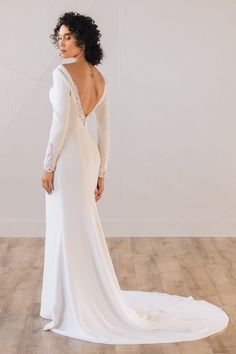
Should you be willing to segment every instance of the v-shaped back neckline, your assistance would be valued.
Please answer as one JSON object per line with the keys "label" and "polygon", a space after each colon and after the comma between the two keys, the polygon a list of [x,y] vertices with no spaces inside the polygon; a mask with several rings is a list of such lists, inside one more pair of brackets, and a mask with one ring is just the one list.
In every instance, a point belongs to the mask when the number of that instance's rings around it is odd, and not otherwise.
{"label": "v-shaped back neckline", "polygon": [[103,93],[102,95],[97,102],[88,115],[85,116],[82,106],[78,90],[78,88],[73,79],[71,75],[68,70],[67,70],[63,64],[58,65],[63,69],[69,80],[73,86],[75,90],[75,95],[77,98],[80,106],[80,110],[83,116],[84,120],[88,120],[87,119],[94,111],[103,99],[105,96],[107,88],[107,83],[105,78],[103,77],[105,83]]}

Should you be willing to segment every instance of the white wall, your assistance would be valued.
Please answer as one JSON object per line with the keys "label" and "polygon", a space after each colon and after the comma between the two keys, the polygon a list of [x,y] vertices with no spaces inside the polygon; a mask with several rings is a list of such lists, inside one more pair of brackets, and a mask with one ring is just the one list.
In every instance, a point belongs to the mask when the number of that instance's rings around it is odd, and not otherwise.
{"label": "white wall", "polygon": [[[106,76],[109,86],[111,120],[111,151],[103,198],[98,202],[98,206],[106,236],[236,236],[236,185],[235,100],[236,78],[235,66],[236,58],[236,2],[229,0],[143,0],[45,1],[35,2],[23,0],[19,3],[12,1],[1,4],[0,111],[0,236],[44,236],[44,191],[41,186],[42,167],[52,116],[48,95],[48,91],[52,83],[52,70],[61,60],[56,50],[51,44],[49,38],[59,15],[67,11],[77,11],[93,17],[101,30],[105,58],[102,66],[97,67]],[[90,120],[91,133],[94,134],[94,121]]]}

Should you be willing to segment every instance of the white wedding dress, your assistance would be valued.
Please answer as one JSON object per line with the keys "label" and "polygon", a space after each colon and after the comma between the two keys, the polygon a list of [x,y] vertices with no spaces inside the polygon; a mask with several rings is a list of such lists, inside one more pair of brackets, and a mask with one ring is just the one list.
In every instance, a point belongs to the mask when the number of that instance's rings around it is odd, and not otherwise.
{"label": "white wedding dress", "polygon": [[191,295],[187,297],[158,292],[136,291],[122,290],[119,285],[109,253],[97,208],[94,192],[96,188],[98,176],[106,176],[110,144],[108,87],[106,81],[104,92],[89,116],[95,113],[97,128],[97,144],[89,133],[87,122],[83,112],[77,88],[69,72],[63,64],[59,64],[53,71],[53,86],[50,90],[50,98],[53,109],[53,116],[49,140],[44,161],[44,170],[54,171],[54,190],[51,195],[46,193],[46,230],[43,279],[41,298],[40,316],[50,320],[43,329],[50,330],[62,335],[92,342],[110,344],[170,343],[200,339],[221,331],[227,327],[229,319],[227,315],[221,308],[203,300],[196,300]]}

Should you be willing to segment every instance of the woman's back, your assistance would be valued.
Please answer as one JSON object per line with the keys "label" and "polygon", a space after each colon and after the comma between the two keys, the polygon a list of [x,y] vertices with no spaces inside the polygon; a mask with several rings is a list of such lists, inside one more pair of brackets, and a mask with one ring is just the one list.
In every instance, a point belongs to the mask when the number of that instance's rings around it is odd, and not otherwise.
{"label": "woman's back", "polygon": [[104,92],[105,88],[105,80],[103,76],[96,67],[89,64],[80,68],[77,63],[66,63],[68,64],[63,64],[66,69],[70,75],[74,83],[77,88],[78,95],[79,95],[82,108],[85,117],[89,116],[89,115],[98,102],[102,96]]}

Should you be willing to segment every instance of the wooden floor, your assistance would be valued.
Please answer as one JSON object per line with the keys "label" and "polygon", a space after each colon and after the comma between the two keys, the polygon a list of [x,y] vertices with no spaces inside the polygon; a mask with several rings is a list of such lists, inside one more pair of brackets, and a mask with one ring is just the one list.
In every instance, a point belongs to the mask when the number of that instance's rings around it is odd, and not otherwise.
{"label": "wooden floor", "polygon": [[89,354],[179,354],[236,354],[236,238],[168,238],[106,238],[121,289],[158,291],[185,296],[191,295],[197,299],[204,299],[223,308],[231,318],[228,328],[222,332],[201,340],[171,344],[133,345],[107,345],[91,343],[62,336],[51,331],[43,331],[42,328],[48,321],[39,316],[44,250],[44,238],[0,238],[0,269],[1,275],[0,282],[0,334],[1,354]]}

